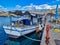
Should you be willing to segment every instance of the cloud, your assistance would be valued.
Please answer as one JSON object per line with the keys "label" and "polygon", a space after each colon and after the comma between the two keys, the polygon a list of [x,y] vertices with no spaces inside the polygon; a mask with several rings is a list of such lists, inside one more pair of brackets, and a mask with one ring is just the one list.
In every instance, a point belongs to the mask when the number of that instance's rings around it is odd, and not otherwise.
{"label": "cloud", "polygon": [[14,9],[15,10],[20,10],[21,8],[21,6],[20,5],[16,5]]}
{"label": "cloud", "polygon": [[51,9],[51,6],[47,4],[43,4],[38,6],[42,9]]}
{"label": "cloud", "polygon": [[0,5],[0,12],[3,11],[7,11],[8,9]]}
{"label": "cloud", "polygon": [[[9,9],[4,7],[0,5],[0,11],[4,11],[13,10],[36,10],[47,9],[55,9],[56,7],[56,5],[51,5],[45,4],[39,5],[35,5],[31,3],[30,5],[24,6],[17,5],[11,9],[12,8]],[[60,9],[60,4],[59,7]]]}
{"label": "cloud", "polygon": [[[36,5],[30,6],[32,5],[28,6],[27,7],[28,8],[35,9],[33,8],[38,9],[55,9],[56,7],[56,5],[53,5],[43,4],[41,5]],[[60,4],[59,7],[60,9]],[[25,7],[26,9],[26,5]]]}
{"label": "cloud", "polygon": [[32,8],[36,8],[31,5],[27,5],[29,6],[24,6],[20,9],[25,10],[32,10]]}
{"label": "cloud", "polygon": [[17,7],[18,9],[22,7],[20,5],[16,5],[16,9]]}
{"label": "cloud", "polygon": [[4,7],[0,5],[0,12],[3,8]]}
{"label": "cloud", "polygon": [[[30,10],[41,9],[55,9],[56,7],[56,5],[50,5],[46,4],[38,5],[31,5],[33,4],[26,6],[22,7],[23,10]],[[60,8],[60,5],[59,6]]]}

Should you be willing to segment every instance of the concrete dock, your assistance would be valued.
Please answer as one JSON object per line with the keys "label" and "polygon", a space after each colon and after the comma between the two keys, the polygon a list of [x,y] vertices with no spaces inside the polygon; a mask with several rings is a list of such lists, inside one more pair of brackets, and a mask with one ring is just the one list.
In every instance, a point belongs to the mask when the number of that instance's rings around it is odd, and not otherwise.
{"label": "concrete dock", "polygon": [[[52,30],[54,29],[50,29],[50,41],[49,41],[49,45],[60,45],[59,41],[60,42],[60,33],[55,33]],[[42,37],[41,44],[40,45],[46,45],[45,40],[47,39],[45,37],[46,37],[46,28],[45,29]],[[46,27],[46,26],[45,26]]]}

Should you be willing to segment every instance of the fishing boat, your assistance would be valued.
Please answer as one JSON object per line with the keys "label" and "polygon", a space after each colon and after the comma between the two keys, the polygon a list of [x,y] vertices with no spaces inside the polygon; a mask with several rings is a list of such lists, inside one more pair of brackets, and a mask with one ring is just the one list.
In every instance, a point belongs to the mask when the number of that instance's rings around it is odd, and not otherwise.
{"label": "fishing boat", "polygon": [[[33,24],[31,22],[30,18],[28,18],[23,16],[18,18],[15,17],[15,18],[12,18],[12,19],[10,18],[12,20],[10,25],[5,25],[3,27],[5,32],[6,32],[6,34],[8,34],[9,35],[9,37],[12,37],[12,38],[18,38],[19,37],[33,32],[36,31],[36,29],[38,26],[39,25],[42,30],[43,26],[40,26],[39,24],[36,24],[36,23],[38,23],[37,19],[36,19],[34,17],[35,21],[33,21]],[[34,25],[35,24],[35,25]]]}

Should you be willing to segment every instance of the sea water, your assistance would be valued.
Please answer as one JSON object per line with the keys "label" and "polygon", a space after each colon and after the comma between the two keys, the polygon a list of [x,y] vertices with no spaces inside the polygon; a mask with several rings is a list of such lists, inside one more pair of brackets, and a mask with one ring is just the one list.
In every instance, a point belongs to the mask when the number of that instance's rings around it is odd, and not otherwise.
{"label": "sea water", "polygon": [[9,18],[7,17],[0,17],[0,45],[4,45],[4,44],[8,37],[3,28],[3,25],[6,25],[10,23]]}

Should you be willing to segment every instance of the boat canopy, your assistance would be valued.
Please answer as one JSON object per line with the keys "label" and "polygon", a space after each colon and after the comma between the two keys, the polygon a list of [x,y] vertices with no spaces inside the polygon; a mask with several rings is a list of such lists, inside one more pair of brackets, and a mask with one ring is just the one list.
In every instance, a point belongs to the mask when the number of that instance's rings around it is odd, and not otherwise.
{"label": "boat canopy", "polygon": [[20,21],[25,19],[29,19],[30,21],[30,18],[26,17],[22,17],[24,16],[18,18],[16,17],[12,17],[11,20],[14,21]]}

